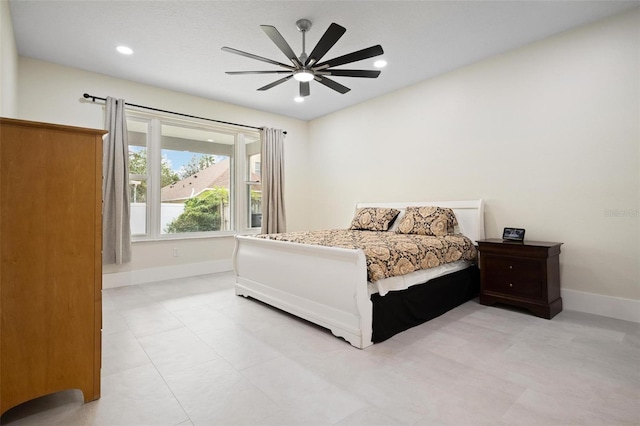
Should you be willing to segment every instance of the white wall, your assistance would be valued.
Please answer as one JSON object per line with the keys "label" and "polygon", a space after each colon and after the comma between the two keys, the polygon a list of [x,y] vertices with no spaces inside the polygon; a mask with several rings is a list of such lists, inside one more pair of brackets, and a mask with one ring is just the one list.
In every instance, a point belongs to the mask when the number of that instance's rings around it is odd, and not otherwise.
{"label": "white wall", "polygon": [[17,101],[18,57],[10,12],[9,3],[5,0],[0,0],[0,116],[14,118],[17,114]]}
{"label": "white wall", "polygon": [[[639,13],[635,11],[560,35],[462,69],[308,123],[30,59],[19,58],[18,118],[102,128],[103,108],[81,102],[82,93],[123,97],[131,102],[234,122],[285,128],[290,133],[286,139],[287,173],[286,198],[290,230],[348,226],[356,201],[390,201],[485,198],[487,237],[499,237],[504,226],[526,227],[528,239],[563,242],[561,269],[563,290],[572,291],[593,306],[594,296],[601,295],[629,299],[636,312],[640,295],[640,230],[638,212],[640,205],[640,118]],[[174,265],[189,267],[193,262],[228,261],[233,245],[232,238],[181,241],[134,243],[134,262],[119,268],[106,267],[106,272],[143,272]],[[182,257],[172,258],[173,247],[179,248]]]}
{"label": "white wall", "polygon": [[[102,105],[85,102],[82,96],[84,92],[101,97],[110,96],[123,98],[132,103],[225,121],[257,126],[264,125],[283,129],[288,132],[285,142],[286,169],[285,203],[289,215],[288,226],[290,230],[303,229],[308,226],[306,216],[306,174],[308,126],[307,122],[148,86],[68,67],[24,57],[19,57],[20,78],[18,87],[18,118],[30,120],[94,128],[103,128],[104,112]],[[104,266],[104,273],[123,273],[137,271],[132,283],[145,279],[139,271],[146,271],[148,277],[156,277],[159,269],[168,273],[166,268],[181,267],[185,270],[183,265],[208,262],[215,267],[230,269],[234,242],[233,237],[218,237],[193,240],[179,240],[156,242],[133,242],[132,262],[121,266],[109,265]],[[173,248],[178,248],[179,257],[173,257]]]}
{"label": "white wall", "polygon": [[[487,237],[501,237],[503,227],[525,227],[527,239],[563,242],[561,258],[561,280],[564,289],[640,300],[640,232],[638,212],[640,205],[639,171],[640,119],[639,15],[637,11],[571,31],[310,122],[311,197],[311,228],[347,227],[357,201],[411,201],[485,198]],[[392,63],[384,72],[394,72]]]}

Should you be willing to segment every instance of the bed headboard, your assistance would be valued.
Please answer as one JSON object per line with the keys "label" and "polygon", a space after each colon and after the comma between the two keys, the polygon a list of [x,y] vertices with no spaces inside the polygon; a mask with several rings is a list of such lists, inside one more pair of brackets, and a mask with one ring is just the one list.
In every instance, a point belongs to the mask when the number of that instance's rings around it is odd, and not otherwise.
{"label": "bed headboard", "polygon": [[401,213],[395,221],[396,225],[404,212],[407,206],[412,206],[420,207],[425,206],[435,206],[451,208],[454,212],[457,219],[460,232],[470,238],[475,243],[479,240],[485,238],[484,225],[484,220],[483,199],[478,200],[458,201],[409,202],[395,202],[387,203],[375,202],[357,203],[355,208],[374,207],[383,207],[399,209]]}

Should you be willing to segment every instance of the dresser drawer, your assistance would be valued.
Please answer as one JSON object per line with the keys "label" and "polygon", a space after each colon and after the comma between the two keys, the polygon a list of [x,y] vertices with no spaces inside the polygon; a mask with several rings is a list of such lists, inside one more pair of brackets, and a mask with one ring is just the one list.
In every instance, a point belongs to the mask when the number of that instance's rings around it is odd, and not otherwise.
{"label": "dresser drawer", "polygon": [[535,260],[509,257],[503,256],[485,255],[482,259],[482,269],[484,273],[483,290],[496,292],[508,295],[518,296],[537,299],[543,296],[543,285],[545,281],[545,263]]}

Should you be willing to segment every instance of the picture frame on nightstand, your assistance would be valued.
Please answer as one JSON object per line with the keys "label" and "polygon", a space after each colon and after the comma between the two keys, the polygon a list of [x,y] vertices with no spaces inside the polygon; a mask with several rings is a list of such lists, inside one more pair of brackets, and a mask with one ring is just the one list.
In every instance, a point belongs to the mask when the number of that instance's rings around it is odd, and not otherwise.
{"label": "picture frame on nightstand", "polygon": [[503,231],[503,234],[502,239],[506,241],[516,241],[520,242],[524,241],[525,230],[526,229],[505,227]]}

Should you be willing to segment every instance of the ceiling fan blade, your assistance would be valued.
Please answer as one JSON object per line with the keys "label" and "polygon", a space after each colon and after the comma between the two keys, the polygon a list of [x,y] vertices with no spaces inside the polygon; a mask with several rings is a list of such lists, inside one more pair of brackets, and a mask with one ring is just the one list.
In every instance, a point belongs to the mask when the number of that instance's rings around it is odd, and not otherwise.
{"label": "ceiling fan blade", "polygon": [[324,85],[342,94],[344,94],[350,91],[351,89],[325,77],[316,75],[315,80]]}
{"label": "ceiling fan blade", "polygon": [[222,47],[222,50],[226,52],[232,53],[261,61],[268,63],[286,68],[291,70],[295,69],[294,67],[266,58],[242,51],[233,48],[227,47]]}
{"label": "ceiling fan blade", "polygon": [[[326,75],[345,77],[355,77],[372,78],[376,78],[380,75],[381,71],[373,70],[345,70],[329,69],[321,72],[322,74],[329,73]],[[280,72],[285,72],[284,70]]]}
{"label": "ceiling fan blade", "polygon": [[311,67],[321,59],[340,38],[346,31],[346,29],[338,24],[332,23],[323,35],[309,56],[305,63],[305,66]]}
{"label": "ceiling fan blade", "polygon": [[261,25],[261,27],[266,34],[277,46],[292,62],[298,68],[303,66],[300,61],[297,57],[288,43],[274,26],[266,25]]}
{"label": "ceiling fan blade", "polygon": [[350,63],[378,56],[384,53],[383,49],[380,45],[376,45],[371,47],[354,52],[320,63],[313,67],[313,70],[316,71],[349,63]]}
{"label": "ceiling fan blade", "polygon": [[293,75],[289,75],[289,76],[283,78],[264,86],[257,89],[259,91],[264,91],[274,87],[287,81],[293,77]]}
{"label": "ceiling fan blade", "polygon": [[254,74],[286,74],[291,73],[291,71],[279,70],[276,70],[272,71],[229,71],[225,72],[226,74],[233,75]]}
{"label": "ceiling fan blade", "polygon": [[310,87],[309,82],[300,82],[299,91],[300,97],[305,97],[310,95]]}

